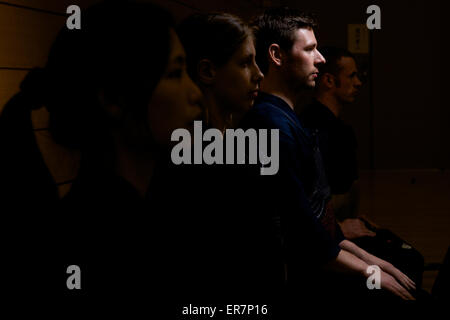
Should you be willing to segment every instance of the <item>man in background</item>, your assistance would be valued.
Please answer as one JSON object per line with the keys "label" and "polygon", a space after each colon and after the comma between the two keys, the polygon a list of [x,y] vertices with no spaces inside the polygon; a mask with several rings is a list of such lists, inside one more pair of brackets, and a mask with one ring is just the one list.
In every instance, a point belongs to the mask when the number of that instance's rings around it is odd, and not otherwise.
{"label": "man in background", "polygon": [[318,137],[319,147],[332,197],[331,202],[338,222],[345,237],[367,251],[392,263],[409,276],[416,284],[419,289],[421,284],[424,262],[422,255],[410,245],[388,230],[376,228],[357,212],[359,199],[357,152],[357,141],[353,128],[342,121],[341,116],[344,109],[355,102],[358,93],[362,85],[354,56],[347,50],[335,47],[325,47],[320,49],[327,62],[319,66],[319,76],[316,82],[315,93],[315,98],[311,104],[305,108],[301,115],[302,124]]}

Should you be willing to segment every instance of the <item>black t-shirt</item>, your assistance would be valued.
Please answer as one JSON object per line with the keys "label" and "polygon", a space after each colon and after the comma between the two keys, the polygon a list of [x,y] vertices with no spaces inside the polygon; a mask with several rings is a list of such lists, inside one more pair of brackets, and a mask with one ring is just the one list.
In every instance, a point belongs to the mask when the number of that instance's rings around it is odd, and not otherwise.
{"label": "black t-shirt", "polygon": [[319,141],[319,147],[321,152],[325,170],[332,194],[341,194],[349,192],[354,181],[358,179],[358,172],[356,151],[357,147],[357,143],[355,134],[351,126],[345,124],[342,120],[338,118],[325,106],[315,99],[314,102],[305,109],[300,116],[302,123],[308,130],[313,131],[317,130]]}
{"label": "black t-shirt", "polygon": [[[280,276],[274,269],[281,266],[273,260],[277,249],[270,223],[253,204],[252,190],[248,189],[247,170],[243,167],[216,165],[196,165],[176,166],[166,163],[156,168],[146,198],[141,197],[131,185],[122,178],[101,169],[88,169],[84,166],[69,193],[62,202],[59,232],[56,237],[60,243],[65,243],[65,249],[57,258],[54,265],[78,264],[84,273],[84,288],[80,292],[80,301],[90,303],[94,300],[127,300],[134,299],[151,301],[150,305],[160,309],[178,310],[178,306],[193,303],[232,303],[236,301],[259,301],[257,297],[270,295]],[[61,287],[70,297],[71,293]]]}

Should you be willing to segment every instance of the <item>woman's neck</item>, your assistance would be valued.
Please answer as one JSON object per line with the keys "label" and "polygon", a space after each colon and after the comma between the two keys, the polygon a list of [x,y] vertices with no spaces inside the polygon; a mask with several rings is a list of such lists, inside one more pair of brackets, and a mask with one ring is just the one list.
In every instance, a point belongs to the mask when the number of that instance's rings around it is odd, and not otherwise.
{"label": "woman's neck", "polygon": [[117,175],[122,177],[132,185],[136,189],[140,196],[144,198],[148,190],[155,166],[155,156],[153,153],[134,150],[126,145],[124,142],[119,139],[115,139],[115,163],[114,170]]}
{"label": "woman's neck", "polygon": [[232,119],[231,112],[220,106],[220,105],[215,98],[211,93],[204,93],[204,95],[202,103],[205,109],[205,118],[207,126],[211,128],[215,128],[219,129],[223,134],[226,129],[231,127],[232,123]]}

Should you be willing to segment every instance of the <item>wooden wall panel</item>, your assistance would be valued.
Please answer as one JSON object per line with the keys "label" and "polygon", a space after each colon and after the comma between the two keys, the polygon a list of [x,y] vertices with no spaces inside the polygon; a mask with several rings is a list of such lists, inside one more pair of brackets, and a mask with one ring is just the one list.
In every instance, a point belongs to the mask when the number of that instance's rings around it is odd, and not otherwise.
{"label": "wooden wall panel", "polygon": [[18,92],[20,83],[21,83],[27,72],[22,70],[0,70],[0,114],[5,104],[14,94]]}
{"label": "wooden wall panel", "polygon": [[10,0],[6,1],[1,1],[14,5],[21,6],[43,10],[51,11],[57,13],[65,14],[68,6],[73,5],[77,5],[81,8],[85,8],[92,4],[101,1],[99,0]]}
{"label": "wooden wall panel", "polygon": [[8,67],[11,68],[29,68],[44,65],[47,59],[49,48],[57,33],[65,22],[64,17],[43,13],[12,7],[0,5],[0,68]]}

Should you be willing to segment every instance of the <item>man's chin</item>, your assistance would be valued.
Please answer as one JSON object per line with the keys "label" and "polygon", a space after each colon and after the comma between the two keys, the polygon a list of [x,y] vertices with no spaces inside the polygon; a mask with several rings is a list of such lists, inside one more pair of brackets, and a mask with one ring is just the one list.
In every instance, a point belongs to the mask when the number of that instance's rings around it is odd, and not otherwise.
{"label": "man's chin", "polygon": [[295,85],[294,86],[293,88],[298,91],[299,90],[303,90],[314,89],[316,85],[315,81],[313,80],[307,79],[303,81],[298,81],[295,83],[291,83]]}
{"label": "man's chin", "polygon": [[316,84],[314,80],[309,80],[311,81],[307,81],[304,86],[305,88],[310,89],[314,89],[316,85]]}

